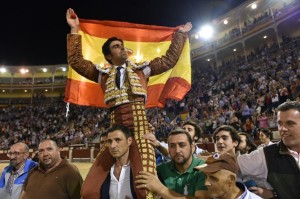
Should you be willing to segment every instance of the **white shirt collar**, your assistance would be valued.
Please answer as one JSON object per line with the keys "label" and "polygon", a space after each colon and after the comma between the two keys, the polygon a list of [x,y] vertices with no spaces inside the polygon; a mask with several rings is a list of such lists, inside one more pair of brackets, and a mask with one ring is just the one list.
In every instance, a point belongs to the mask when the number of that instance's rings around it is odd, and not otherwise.
{"label": "white shirt collar", "polygon": [[[126,68],[126,63],[124,63],[124,64],[120,66],[121,67],[124,69]],[[115,70],[118,66],[119,68],[119,66],[114,65]]]}

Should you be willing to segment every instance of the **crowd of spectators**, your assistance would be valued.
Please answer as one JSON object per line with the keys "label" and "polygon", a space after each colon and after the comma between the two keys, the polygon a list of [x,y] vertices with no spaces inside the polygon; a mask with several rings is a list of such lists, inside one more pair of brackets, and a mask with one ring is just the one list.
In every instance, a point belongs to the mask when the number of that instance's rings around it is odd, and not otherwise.
{"label": "crowd of spectators", "polygon": [[193,81],[193,88],[184,99],[184,101],[190,113],[191,119],[198,119],[200,125],[205,133],[212,133],[216,127],[222,124],[230,124],[236,127],[238,130],[248,132],[253,135],[256,128],[276,128],[276,108],[279,104],[288,100],[299,100],[300,86],[300,38],[293,38],[284,37],[280,48],[277,44],[263,45],[258,48],[253,50],[247,57],[248,62],[246,64],[244,57],[226,61],[223,65],[216,70],[212,66],[204,67],[198,67],[194,63],[193,80],[201,80],[199,81]]}
{"label": "crowd of spectators", "polygon": [[[204,134],[210,135],[219,126],[223,124],[230,124],[240,131],[248,133],[254,138],[258,138],[256,132],[257,128],[276,128],[276,107],[287,100],[299,100],[300,86],[300,38],[292,38],[284,37],[280,48],[276,45],[263,45],[256,49],[247,56],[247,64],[244,58],[239,58],[225,61],[217,70],[210,66],[200,66],[193,62],[192,83],[192,90],[180,101],[168,100],[164,109],[147,109],[148,120],[155,128],[155,134],[158,139],[166,138],[169,131],[181,125],[184,120],[194,120],[202,129]],[[109,126],[109,115],[107,110],[93,107],[84,107],[71,104],[69,114],[66,118],[66,103],[61,100],[60,102],[23,106],[9,106],[0,109],[0,149],[6,149],[14,143],[22,141],[26,143],[31,147],[36,147],[39,141],[46,138],[50,138],[56,140],[59,146],[67,146],[71,144],[83,144],[91,142]]]}
{"label": "crowd of spectators", "polygon": [[90,142],[109,126],[109,121],[107,113],[105,110],[92,107],[86,107],[74,105],[70,105],[69,115],[66,118],[66,104],[62,101],[49,104],[41,104],[25,106],[14,106],[2,108],[0,110],[0,139],[0,149],[6,149],[14,143],[20,142],[24,142],[32,148],[37,147],[39,141],[48,138],[55,140],[59,146],[68,146],[71,144],[84,144]]}

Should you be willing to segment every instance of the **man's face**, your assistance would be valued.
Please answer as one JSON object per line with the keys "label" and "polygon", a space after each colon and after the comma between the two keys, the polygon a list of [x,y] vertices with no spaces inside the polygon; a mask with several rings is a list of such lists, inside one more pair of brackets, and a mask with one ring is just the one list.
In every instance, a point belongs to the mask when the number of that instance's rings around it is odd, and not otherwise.
{"label": "man's face", "polygon": [[295,110],[288,110],[290,111],[285,111],[283,112],[279,111],[277,116],[278,128],[280,134],[282,139],[283,143],[292,150],[297,151],[299,154],[300,150],[300,115],[299,111]]}
{"label": "man's face", "polygon": [[115,65],[121,65],[125,63],[125,62],[128,58],[128,54],[125,48],[124,47],[123,43],[121,41],[115,40],[110,43],[110,47],[111,54],[106,56],[108,57],[107,58],[111,60],[111,62]]}
{"label": "man's face", "polygon": [[120,158],[124,156],[125,154],[129,153],[129,146],[131,145],[132,141],[132,137],[126,138],[123,132],[119,130],[115,130],[117,131],[109,132],[108,135],[108,145],[110,153],[114,158]]}
{"label": "man's face", "polygon": [[28,157],[29,154],[26,151],[25,153],[25,149],[24,145],[20,144],[16,144],[10,147],[10,151],[7,153],[9,154],[10,166],[15,170],[19,169],[21,165],[23,165]]}
{"label": "man's face", "polygon": [[168,141],[168,145],[169,153],[171,158],[174,163],[180,165],[184,165],[192,156],[192,149],[194,148],[194,144],[191,145],[188,141],[188,139],[186,135],[184,134],[179,134],[177,135],[173,135],[169,136]]}
{"label": "man's face", "polygon": [[231,190],[229,189],[231,184],[231,186],[235,185],[235,179],[234,179],[232,174],[228,171],[223,169],[219,171],[214,173],[205,173],[206,177],[205,182],[205,186],[207,187],[209,196],[212,198],[229,198],[225,196],[228,195]]}
{"label": "man's face", "polygon": [[246,136],[244,135],[239,135],[241,139],[241,140],[238,147],[242,154],[246,153],[247,149],[247,147]]}
{"label": "man's face", "polygon": [[225,152],[230,152],[228,153],[234,152],[236,147],[237,147],[238,143],[237,142],[233,142],[232,138],[229,131],[227,131],[221,130],[223,131],[219,131],[216,135],[216,139],[215,141],[217,148],[217,150],[222,153]]}
{"label": "man's face", "polygon": [[108,137],[106,136],[102,136],[100,139],[100,149],[104,147],[107,142]]}
{"label": "man's face", "polygon": [[47,170],[54,167],[60,160],[60,152],[57,146],[51,141],[48,141],[48,140],[39,144],[38,152],[40,164],[41,163]]}
{"label": "man's face", "polygon": [[[187,124],[183,126],[183,129],[188,132],[191,136],[194,141],[195,139],[195,135],[196,131],[195,133],[195,127],[191,125]],[[196,139],[198,139],[197,137]]]}

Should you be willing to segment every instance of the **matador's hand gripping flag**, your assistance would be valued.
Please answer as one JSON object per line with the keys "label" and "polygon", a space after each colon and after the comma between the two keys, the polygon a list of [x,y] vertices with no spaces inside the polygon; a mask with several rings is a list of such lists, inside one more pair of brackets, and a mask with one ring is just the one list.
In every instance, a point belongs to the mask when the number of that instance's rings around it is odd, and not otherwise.
{"label": "matador's hand gripping flag", "polygon": [[[108,21],[86,20],[80,19],[80,25],[81,31],[78,33],[82,35],[82,50],[84,58],[91,61],[96,64],[109,67],[102,53],[102,44],[109,38],[115,36],[122,39],[126,48],[133,50],[129,58],[133,62],[138,62],[149,61],[155,58],[164,55],[168,48],[171,42],[172,36],[176,28],[137,24],[122,22]],[[189,42],[187,41],[180,57],[174,68],[162,74],[150,77],[148,84],[148,88],[147,92],[148,96],[146,106],[147,108],[156,107],[164,107],[166,99],[170,99],[181,100],[191,88],[191,67]],[[104,94],[100,85],[83,77],[69,66],[68,78],[66,88],[65,101],[80,105],[102,107],[107,107],[104,101]]]}

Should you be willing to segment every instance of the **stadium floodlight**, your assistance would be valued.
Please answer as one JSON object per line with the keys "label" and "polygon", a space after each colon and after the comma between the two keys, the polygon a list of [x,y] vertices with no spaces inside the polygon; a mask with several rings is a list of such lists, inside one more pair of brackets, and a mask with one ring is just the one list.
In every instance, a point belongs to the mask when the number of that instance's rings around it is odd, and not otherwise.
{"label": "stadium floodlight", "polygon": [[210,39],[212,37],[213,33],[213,29],[212,27],[208,25],[204,25],[200,30],[198,34],[198,35],[204,39]]}
{"label": "stadium floodlight", "polygon": [[6,68],[2,67],[1,69],[0,67],[0,72],[3,73],[7,72]]}
{"label": "stadium floodlight", "polygon": [[47,72],[47,68],[43,68],[42,70],[43,72]]}
{"label": "stadium floodlight", "polygon": [[27,69],[22,68],[21,70],[20,68],[20,72],[23,74],[28,73],[30,71]]}
{"label": "stadium floodlight", "polygon": [[252,9],[256,9],[257,8],[257,4],[255,3],[254,2],[251,6]]}
{"label": "stadium floodlight", "polygon": [[226,19],[223,21],[224,25],[227,25],[228,24],[228,20]]}
{"label": "stadium floodlight", "polygon": [[67,70],[66,67],[62,67],[62,71],[65,72]]}

